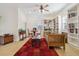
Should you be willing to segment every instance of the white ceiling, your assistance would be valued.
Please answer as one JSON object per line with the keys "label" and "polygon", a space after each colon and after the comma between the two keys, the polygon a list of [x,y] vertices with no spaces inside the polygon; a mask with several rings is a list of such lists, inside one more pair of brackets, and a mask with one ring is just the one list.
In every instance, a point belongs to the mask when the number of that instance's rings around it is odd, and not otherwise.
{"label": "white ceiling", "polygon": [[[41,13],[39,8],[41,7],[38,7],[42,4],[38,3],[29,3],[27,4],[18,4],[18,7],[25,11],[27,13]],[[59,11],[68,5],[67,3],[48,3],[48,7],[46,9],[50,10],[48,11],[50,12],[44,11],[43,15],[44,14],[54,13]],[[47,5],[45,3],[41,5]]]}
{"label": "white ceiling", "polygon": [[[16,7],[21,8],[24,12],[28,13],[26,12],[31,13],[39,13],[39,5],[41,5],[41,3],[0,3],[0,7]],[[42,5],[48,4],[49,5],[47,9],[49,10],[49,12],[45,11],[44,10],[44,14],[49,13],[53,13],[57,12],[68,5],[67,3],[42,3]],[[38,5],[38,6],[37,7],[37,5]]]}

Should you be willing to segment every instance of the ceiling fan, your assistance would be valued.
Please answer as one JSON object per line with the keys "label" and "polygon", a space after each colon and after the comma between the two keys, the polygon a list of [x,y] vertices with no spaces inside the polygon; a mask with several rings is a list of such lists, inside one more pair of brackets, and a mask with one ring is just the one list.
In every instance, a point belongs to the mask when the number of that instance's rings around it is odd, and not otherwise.
{"label": "ceiling fan", "polygon": [[47,5],[40,4],[42,5],[36,5],[38,6],[41,13],[45,11],[49,12],[47,11],[50,11],[46,8],[50,5],[46,4]]}

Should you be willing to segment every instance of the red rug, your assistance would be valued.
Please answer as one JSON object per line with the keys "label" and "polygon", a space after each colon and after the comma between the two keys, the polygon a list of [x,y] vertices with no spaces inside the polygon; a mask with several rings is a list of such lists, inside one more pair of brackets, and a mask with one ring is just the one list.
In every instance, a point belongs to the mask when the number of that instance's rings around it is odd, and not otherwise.
{"label": "red rug", "polygon": [[19,51],[18,50],[14,56],[58,56],[58,55],[54,49],[55,48],[49,49],[46,41],[45,38],[42,38],[40,41],[40,46],[37,44],[36,43],[34,48],[32,45],[32,39],[31,38],[27,41],[29,42],[27,42],[21,47]]}

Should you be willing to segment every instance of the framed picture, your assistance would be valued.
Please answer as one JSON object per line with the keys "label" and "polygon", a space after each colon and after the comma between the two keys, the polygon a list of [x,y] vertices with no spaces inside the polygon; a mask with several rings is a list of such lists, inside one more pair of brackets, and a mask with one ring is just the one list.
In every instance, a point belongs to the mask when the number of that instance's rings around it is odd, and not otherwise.
{"label": "framed picture", "polygon": [[70,23],[69,25],[69,29],[74,29],[75,28],[74,23]]}
{"label": "framed picture", "polygon": [[75,32],[77,35],[78,31],[78,23],[75,23]]}
{"label": "framed picture", "polygon": [[76,15],[75,11],[74,13],[69,14],[71,15],[71,17],[75,17]]}
{"label": "framed picture", "polygon": [[74,33],[74,29],[69,29],[70,31],[70,33]]}
{"label": "framed picture", "polygon": [[78,29],[76,27],[75,29],[75,33],[77,34],[78,33]]}
{"label": "framed picture", "polygon": [[70,23],[69,26],[69,31],[70,33],[74,33],[75,26],[74,23]]}

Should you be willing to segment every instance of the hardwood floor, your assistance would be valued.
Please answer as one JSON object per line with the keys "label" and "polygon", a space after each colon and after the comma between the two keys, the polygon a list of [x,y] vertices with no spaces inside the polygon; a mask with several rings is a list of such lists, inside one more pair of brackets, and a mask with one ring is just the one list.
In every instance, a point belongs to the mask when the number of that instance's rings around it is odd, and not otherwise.
{"label": "hardwood floor", "polygon": [[55,48],[56,52],[61,56],[79,56],[79,48],[71,45],[70,44],[66,44],[66,49],[64,50],[61,48]]}
{"label": "hardwood floor", "polygon": [[23,45],[27,40],[28,42],[28,38],[22,41],[19,41],[11,43],[4,45],[0,45],[0,56],[13,56]]}
{"label": "hardwood floor", "polygon": [[[28,39],[25,39],[25,40],[11,43],[4,45],[0,45],[0,56],[13,56],[22,46]],[[79,48],[77,48],[68,44],[66,44],[66,48],[65,51],[61,48],[55,48],[55,49],[60,56],[79,56]]]}

